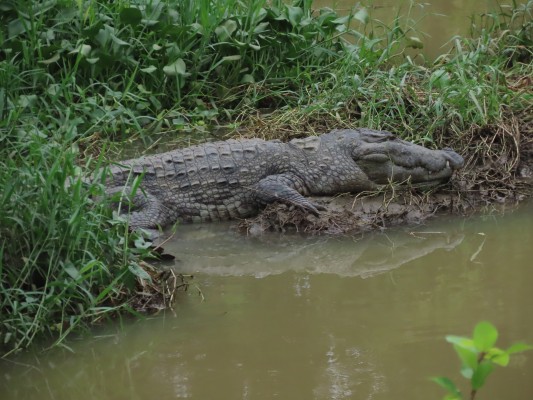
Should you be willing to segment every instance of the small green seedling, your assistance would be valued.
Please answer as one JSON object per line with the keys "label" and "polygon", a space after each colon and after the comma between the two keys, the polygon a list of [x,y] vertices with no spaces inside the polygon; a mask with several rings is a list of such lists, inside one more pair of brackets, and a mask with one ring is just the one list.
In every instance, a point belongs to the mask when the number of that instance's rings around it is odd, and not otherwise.
{"label": "small green seedling", "polygon": [[[511,354],[519,353],[528,350],[533,349],[533,346],[523,343],[515,343],[505,350],[494,347],[498,337],[498,331],[490,322],[479,322],[474,329],[472,338],[466,338],[452,335],[446,336],[446,340],[453,345],[462,363],[461,369],[461,373],[465,378],[470,380],[471,389],[469,399],[474,400],[479,389],[482,388],[487,378],[491,373],[496,365],[507,366],[509,362]],[[466,399],[458,388],[449,378],[443,377],[434,377],[433,381],[448,391],[443,400],[462,400]]]}

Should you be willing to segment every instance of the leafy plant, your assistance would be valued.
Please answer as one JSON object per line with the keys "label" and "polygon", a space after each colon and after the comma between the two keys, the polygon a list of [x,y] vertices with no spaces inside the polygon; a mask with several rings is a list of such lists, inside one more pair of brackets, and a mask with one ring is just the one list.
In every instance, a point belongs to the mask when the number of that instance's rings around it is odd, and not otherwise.
{"label": "leafy plant", "polygon": [[[522,343],[516,343],[510,346],[507,350],[503,350],[495,346],[498,336],[498,331],[491,323],[484,321],[476,325],[473,332],[472,338],[468,338],[450,335],[446,337],[447,341],[452,344],[462,364],[461,369],[461,374],[470,381],[470,387],[471,387],[469,399],[474,400],[479,389],[483,387],[487,378],[493,371],[494,367],[498,365],[504,367],[508,365],[511,355],[533,349],[533,346]],[[448,394],[443,398],[446,400],[461,400],[466,399],[456,385],[449,378],[443,377],[434,377],[433,381],[448,391]]]}

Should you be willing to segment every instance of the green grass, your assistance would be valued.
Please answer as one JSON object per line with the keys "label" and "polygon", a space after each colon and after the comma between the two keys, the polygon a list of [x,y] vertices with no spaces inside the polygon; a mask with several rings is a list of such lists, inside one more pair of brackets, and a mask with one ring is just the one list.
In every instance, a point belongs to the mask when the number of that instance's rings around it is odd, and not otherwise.
{"label": "green grass", "polygon": [[[287,4],[278,0],[125,1],[59,0],[55,1],[0,1],[0,342],[7,353],[28,347],[36,338],[51,337],[60,344],[68,332],[77,331],[127,307],[137,277],[148,278],[138,262],[147,254],[143,240],[128,234],[126,223],[113,216],[109,206],[96,200],[102,192],[101,183],[84,184],[76,177],[88,175],[103,162],[107,149],[141,136],[146,143],[157,141],[163,133],[180,138],[194,130],[216,125],[245,126],[259,134],[260,126],[267,127],[274,136],[309,134],[315,126],[366,126],[394,131],[409,139],[430,144],[459,136],[473,127],[491,126],[532,107],[532,95],[519,84],[533,73],[533,25],[531,17],[533,2],[473,19],[473,38],[453,38],[454,49],[433,62],[413,63],[419,44],[415,24],[399,15],[391,26],[382,26],[362,8],[342,17],[330,9],[313,10],[311,0]],[[258,125],[258,109],[274,112]]]}
{"label": "green grass", "polygon": [[124,223],[111,215],[110,207],[104,202],[94,201],[102,192],[102,185],[98,183],[87,185],[76,177],[76,153],[66,139],[74,132],[63,132],[64,145],[28,126],[26,131],[16,132],[19,140],[15,143],[5,140],[3,149],[9,156],[0,161],[0,202],[2,209],[0,220],[0,339],[7,351],[26,347],[39,337],[54,337],[59,344],[71,330],[80,328],[80,322],[97,322],[104,314],[113,314],[122,309],[128,309],[129,298],[123,294],[134,289],[137,276],[149,280],[147,274],[139,265],[139,256],[147,255],[142,239],[130,236]]}

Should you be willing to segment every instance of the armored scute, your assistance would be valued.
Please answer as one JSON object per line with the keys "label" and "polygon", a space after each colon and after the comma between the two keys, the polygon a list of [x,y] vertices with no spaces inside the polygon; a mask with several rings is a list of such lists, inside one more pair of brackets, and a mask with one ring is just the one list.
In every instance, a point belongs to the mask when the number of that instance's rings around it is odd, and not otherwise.
{"label": "armored scute", "polygon": [[399,139],[391,133],[366,129],[352,130],[336,130],[324,135],[292,140],[287,143],[254,139],[219,141],[126,161],[112,167],[107,186],[107,194],[123,193],[127,195],[131,194],[133,179],[142,174],[142,182],[131,200],[129,221],[133,228],[154,228],[171,224],[177,221],[212,221],[253,216],[266,204],[277,201],[293,204],[317,215],[321,208],[305,197],[311,195],[332,195],[340,193],[372,190],[389,183],[433,184],[449,179],[453,171],[463,166],[463,158],[452,150],[431,150]]}

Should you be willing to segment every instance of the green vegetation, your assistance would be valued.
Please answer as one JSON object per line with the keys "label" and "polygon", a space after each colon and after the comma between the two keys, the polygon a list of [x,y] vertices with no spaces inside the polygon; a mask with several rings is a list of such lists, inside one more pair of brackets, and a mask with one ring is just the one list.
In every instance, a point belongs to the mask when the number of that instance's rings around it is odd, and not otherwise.
{"label": "green vegetation", "polygon": [[[398,17],[390,27],[379,25],[363,7],[344,17],[329,9],[313,10],[311,0],[286,4],[280,0],[122,1],[68,0],[0,1],[0,342],[9,353],[28,346],[39,336],[59,338],[57,344],[69,333],[127,306],[137,283],[151,280],[141,259],[149,254],[144,239],[128,233],[127,224],[100,202],[101,182],[83,184],[81,178],[98,169],[118,141],[124,143],[140,137],[146,144],[157,142],[163,135],[175,137],[210,126],[240,127],[252,135],[287,138],[337,126],[364,126],[391,130],[417,142],[452,144],[472,156],[468,165],[475,165],[482,156],[497,154],[507,161],[494,167],[503,170],[517,159],[516,136],[499,135],[498,127],[519,122],[533,102],[532,94],[524,89],[533,73],[532,48],[533,41],[532,2],[478,18],[473,23],[475,38],[455,38],[453,50],[432,63],[415,63],[420,45],[411,20]],[[473,140],[480,133],[500,139]]]}
{"label": "green vegetation", "polygon": [[[533,349],[533,346],[522,343],[515,343],[505,350],[494,347],[499,335],[497,330],[490,322],[479,322],[474,329],[472,338],[467,338],[455,336],[447,336],[446,340],[453,344],[455,350],[462,364],[461,373],[465,378],[470,380],[471,389],[469,399],[474,400],[479,389],[483,387],[487,378],[492,372],[495,366],[499,365],[504,367],[508,365],[512,354],[520,353],[524,351]],[[466,398],[457,387],[449,378],[441,377],[437,377],[432,380],[448,391],[448,393],[443,400],[461,400]]]}

